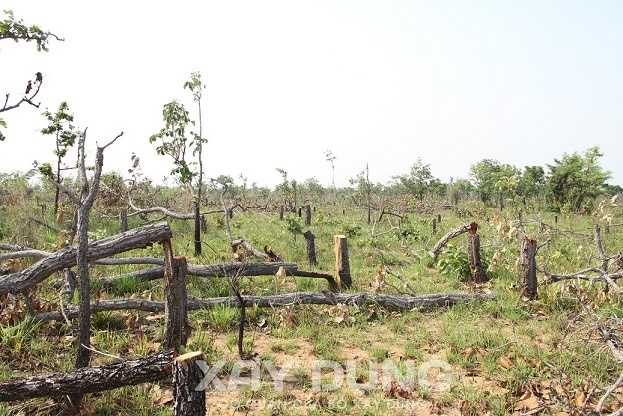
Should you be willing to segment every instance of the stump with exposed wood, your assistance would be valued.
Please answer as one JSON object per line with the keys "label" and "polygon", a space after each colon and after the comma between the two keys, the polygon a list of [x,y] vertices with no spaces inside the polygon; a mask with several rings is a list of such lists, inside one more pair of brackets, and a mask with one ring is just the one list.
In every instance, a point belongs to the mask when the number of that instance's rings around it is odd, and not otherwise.
{"label": "stump with exposed wood", "polygon": [[523,288],[524,297],[525,296],[530,299],[536,299],[537,293],[536,262],[535,258],[536,254],[537,244],[536,240],[528,238],[524,238],[521,245],[520,262],[520,277]]}
{"label": "stump with exposed wood", "polygon": [[196,389],[201,383],[204,375],[200,367],[197,363],[198,360],[203,360],[203,353],[199,351],[194,351],[178,356],[173,359],[173,388],[174,404],[173,415],[191,415],[203,416],[206,412],[206,402],[205,389],[202,388]]}
{"label": "stump with exposed wood", "polygon": [[186,271],[187,267],[186,257],[180,256],[171,257],[171,252],[170,243],[165,242],[165,271],[164,276],[165,298],[165,325],[162,346],[166,348],[172,348],[177,352],[182,344],[185,346],[188,338],[187,311]]}
{"label": "stump with exposed wood", "polygon": [[338,287],[341,289],[349,289],[352,285],[352,281],[350,271],[349,258],[348,254],[347,239],[345,235],[334,235],[334,246],[336,262],[336,274]]}

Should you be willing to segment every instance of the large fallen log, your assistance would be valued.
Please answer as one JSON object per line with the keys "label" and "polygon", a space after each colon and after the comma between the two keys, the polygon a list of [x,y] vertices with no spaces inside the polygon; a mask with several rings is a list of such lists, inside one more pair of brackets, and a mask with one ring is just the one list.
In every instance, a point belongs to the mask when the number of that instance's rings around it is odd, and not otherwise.
{"label": "large fallen log", "polygon": [[91,393],[114,389],[124,386],[133,385],[165,379],[171,377],[172,371],[173,350],[166,350],[143,357],[122,360],[97,367],[88,367],[62,372],[43,374],[37,374],[0,380],[0,402],[23,400],[39,397],[81,394]]}
{"label": "large fallen log", "polygon": [[[289,305],[300,304],[332,305],[337,304],[355,305],[376,304],[394,310],[410,310],[415,308],[442,307],[450,306],[459,302],[475,300],[495,300],[495,294],[444,293],[419,295],[411,297],[404,297],[372,293],[337,293],[325,291],[321,292],[296,292],[282,295],[260,296],[244,296],[246,307],[256,305],[260,307],[280,307]],[[105,300],[91,303],[91,313],[107,311],[130,310],[137,310],[155,313],[164,311],[164,303],[160,301],[151,301],[140,299],[117,299],[115,300]],[[188,297],[188,310],[195,310],[203,308],[211,308],[224,305],[240,307],[240,301],[235,297],[204,298]],[[38,321],[60,320],[65,319],[60,312],[48,312],[38,314],[33,318]],[[77,318],[79,312],[77,307],[67,307],[64,312],[68,319]]]}
{"label": "large fallen log", "polygon": [[[198,265],[188,264],[187,275],[201,277],[228,277],[235,276],[240,270],[240,276],[261,276],[274,275],[282,266],[285,270],[287,275],[299,277],[324,278],[329,283],[329,287],[334,291],[337,286],[333,276],[327,273],[304,271],[298,270],[297,263],[285,262],[272,262],[250,263],[235,262],[229,263],[209,265]],[[164,267],[155,267],[128,273],[123,275],[111,277],[105,277],[93,280],[103,288],[109,287],[122,280],[130,278],[140,282],[146,282],[163,278],[164,276]]]}
{"label": "large fallen log", "polygon": [[[209,265],[198,265],[188,264],[187,271],[187,275],[203,277],[227,277],[236,275],[240,269],[240,276],[251,276],[274,275],[282,266],[286,270],[287,274],[292,275],[296,272],[298,267],[296,263],[276,262],[246,263],[238,262]],[[103,287],[107,287],[118,281],[129,278],[134,278],[140,282],[145,282],[162,278],[164,277],[164,266],[160,267],[155,267],[129,273],[119,276],[99,278],[93,280],[98,283]]]}
{"label": "large fallen log", "polygon": [[[159,242],[172,238],[172,232],[166,221],[130,230],[123,233],[90,243],[88,247],[88,261],[97,260],[134,249],[147,247],[155,242]],[[17,273],[10,274],[0,279],[0,294],[17,293],[36,285],[57,271],[76,265],[77,246],[68,246],[42,259],[30,267]]]}

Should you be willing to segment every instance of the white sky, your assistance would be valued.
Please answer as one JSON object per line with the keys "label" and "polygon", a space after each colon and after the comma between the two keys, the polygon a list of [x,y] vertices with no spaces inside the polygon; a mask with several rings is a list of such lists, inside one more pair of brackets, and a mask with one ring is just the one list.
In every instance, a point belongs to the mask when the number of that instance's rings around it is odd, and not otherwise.
{"label": "white sky", "polygon": [[39,133],[46,123],[41,113],[46,108],[54,112],[61,101],[67,101],[80,129],[88,127],[88,144],[106,143],[123,130],[124,136],[105,152],[105,170],[128,171],[132,151],[140,155],[145,175],[158,181],[171,172],[169,159],[157,155],[147,138],[162,128],[162,105],[174,99],[181,99],[197,118],[190,91],[182,89],[192,71],[200,71],[206,87],[203,120],[208,141],[204,162],[207,176],[230,175],[239,183],[240,174],[261,186],[273,187],[282,180],[278,167],[300,182],[314,176],[325,187],[331,184],[331,164],[324,159],[326,149],[334,153],[336,186],[344,186],[369,164],[371,181],[388,183],[392,176],[406,174],[419,156],[441,180],[468,176],[470,165],[488,157],[520,167],[550,163],[564,154],[599,146],[604,154],[600,164],[614,174],[609,183],[623,185],[622,144],[623,126],[623,2],[602,0],[447,1],[355,0],[150,1],[2,0],[0,9],[10,9],[27,24],[35,23],[65,38],[64,42],[51,41],[49,53],[37,53],[34,44],[0,42],[0,93],[16,100],[37,71],[44,73],[40,110],[27,105],[1,115],[9,124],[6,141],[0,144],[0,172],[27,171],[35,160],[53,162],[53,138]]}

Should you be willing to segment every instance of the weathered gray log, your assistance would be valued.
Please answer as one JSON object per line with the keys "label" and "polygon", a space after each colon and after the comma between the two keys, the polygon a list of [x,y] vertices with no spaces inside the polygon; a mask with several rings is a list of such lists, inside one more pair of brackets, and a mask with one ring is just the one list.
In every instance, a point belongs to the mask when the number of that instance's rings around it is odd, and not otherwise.
{"label": "weathered gray log", "polygon": [[472,278],[473,282],[478,283],[483,283],[486,279],[485,271],[483,269],[480,256],[480,242],[478,234],[470,234],[468,242],[468,259],[472,273]]}
{"label": "weathered gray log", "polygon": [[199,351],[194,351],[178,356],[173,359],[173,394],[174,398],[173,415],[186,416],[202,416],[206,414],[206,400],[205,389],[196,389],[203,380],[204,375],[200,367],[197,363],[198,360],[203,360],[203,353]]}
{"label": "weathered gray log", "polygon": [[520,264],[520,277],[523,288],[523,295],[530,299],[535,299],[537,295],[536,261],[535,259],[537,246],[536,240],[528,238],[524,238],[521,243]]}
{"label": "weathered gray log", "polygon": [[[441,307],[450,306],[459,302],[474,300],[494,300],[496,295],[490,294],[448,293],[428,294],[409,297],[404,297],[363,292],[354,294],[332,293],[331,299],[321,292],[295,292],[290,294],[266,296],[245,296],[245,302],[247,307],[255,305],[259,307],[276,307],[299,304],[333,305],[339,303],[350,305],[376,304],[394,310],[409,310],[414,308]],[[114,300],[107,300],[91,303],[91,313],[120,310],[137,310],[155,313],[164,311],[164,303],[160,301],[150,301],[139,299],[118,299]],[[200,298],[188,297],[188,310],[194,310],[227,305],[239,307],[241,302],[235,297],[225,297],[204,299]],[[37,321],[63,320],[62,312],[47,312],[38,314],[33,318]],[[67,307],[65,311],[68,318],[72,319],[78,316],[78,311],[76,307]]]}
{"label": "weathered gray log", "polygon": [[189,336],[187,323],[187,306],[186,273],[187,263],[185,257],[181,256],[172,257],[171,252],[170,244],[165,242],[165,273],[164,280],[165,302],[165,323],[162,344],[163,348],[172,348],[177,352],[182,345],[185,346]]}
{"label": "weathered gray log", "polygon": [[[172,238],[172,232],[166,221],[130,230],[123,233],[90,243],[88,247],[87,261],[93,261],[134,249],[147,247],[153,243],[162,241]],[[68,246],[44,258],[25,270],[8,275],[0,279],[0,294],[17,293],[34,286],[57,271],[77,265],[77,246]]]}
{"label": "weathered gray log", "polygon": [[[242,268],[241,276],[265,276],[273,275],[278,271],[280,267],[284,267],[288,275],[297,275],[298,267],[296,263],[282,262],[270,262],[252,263],[235,262],[231,263],[210,265],[199,265],[187,264],[187,275],[203,277],[226,277],[235,275]],[[164,266],[132,272],[121,276],[109,277],[94,280],[103,287],[108,287],[123,279],[134,278],[141,282],[145,282],[159,279],[164,277]],[[306,276],[309,277],[321,277],[327,279],[331,275],[324,275],[320,276]]]}
{"label": "weathered gray log", "polygon": [[173,350],[166,350],[143,357],[122,360],[97,367],[88,367],[62,372],[43,374],[37,374],[0,380],[0,402],[15,401],[39,397],[69,395],[78,395],[115,389],[123,386],[134,385],[165,379],[171,377],[173,354]]}
{"label": "weathered gray log", "polygon": [[334,235],[334,247],[336,262],[336,267],[337,285],[338,289],[349,289],[352,285],[352,281],[351,277],[347,243],[347,238],[343,235]]}
{"label": "weathered gray log", "polygon": [[448,242],[448,241],[457,236],[471,230],[474,224],[475,224],[477,228],[477,224],[473,222],[473,223],[469,224],[464,224],[450,231],[440,239],[429,253],[429,254],[436,262],[441,251],[441,250]]}

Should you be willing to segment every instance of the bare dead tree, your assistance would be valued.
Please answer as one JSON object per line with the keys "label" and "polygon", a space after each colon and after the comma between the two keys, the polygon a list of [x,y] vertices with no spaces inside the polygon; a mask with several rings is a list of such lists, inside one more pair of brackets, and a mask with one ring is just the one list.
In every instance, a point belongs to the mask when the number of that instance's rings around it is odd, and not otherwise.
{"label": "bare dead tree", "polygon": [[[103,166],[103,156],[104,150],[122,136],[123,132],[118,135],[111,141],[102,147],[98,146],[96,152],[95,170],[91,182],[88,180],[85,151],[85,146],[87,129],[78,138],[78,174],[80,185],[80,192],[79,196],[53,181],[56,186],[68,195],[77,206],[77,234],[78,242],[76,255],[79,301],[79,323],[76,362],[76,368],[89,367],[90,357],[90,299],[89,288],[88,241],[89,214],[98,192]],[[72,405],[79,409],[82,396],[76,395],[71,398]]]}

